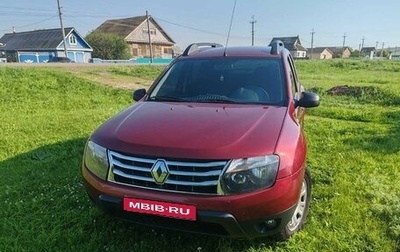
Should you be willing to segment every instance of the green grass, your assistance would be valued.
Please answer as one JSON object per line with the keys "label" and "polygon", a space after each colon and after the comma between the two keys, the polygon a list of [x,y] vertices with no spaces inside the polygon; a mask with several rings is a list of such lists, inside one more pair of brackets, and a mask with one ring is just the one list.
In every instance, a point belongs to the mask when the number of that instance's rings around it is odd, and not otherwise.
{"label": "green grass", "polygon": [[136,66],[134,67],[126,66],[124,67],[115,67],[111,68],[111,72],[118,75],[135,77],[139,77],[146,80],[154,80],[160,73],[165,67],[166,66],[155,66],[151,67],[147,66]]}
{"label": "green grass", "polygon": [[[0,68],[0,133],[0,251],[264,251],[400,251],[400,170],[397,166],[400,162],[400,62],[366,61],[336,61],[297,61],[301,81],[306,88],[316,90],[321,98],[321,106],[308,111],[305,126],[309,149],[308,162],[313,178],[313,197],[308,222],[304,229],[287,242],[276,242],[268,240],[242,241],[162,230],[140,226],[116,220],[104,214],[91,204],[82,187],[80,166],[84,144],[91,132],[106,119],[131,104],[131,91],[114,89],[81,79],[59,68]],[[375,87],[357,97],[329,95],[326,90],[339,85]],[[116,75],[128,75],[136,72],[142,79],[151,78],[162,69],[111,68]]]}

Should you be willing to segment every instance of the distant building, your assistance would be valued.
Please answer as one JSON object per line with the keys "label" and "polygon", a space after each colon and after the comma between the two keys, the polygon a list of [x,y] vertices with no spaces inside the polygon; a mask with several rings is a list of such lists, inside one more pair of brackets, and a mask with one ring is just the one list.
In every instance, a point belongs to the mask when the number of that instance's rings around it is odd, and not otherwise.
{"label": "distant building", "polygon": [[398,59],[399,61],[400,57],[400,47],[390,47],[386,49],[390,52],[391,59]]}
{"label": "distant building", "polygon": [[275,37],[271,40],[271,44],[273,41],[280,40],[284,43],[285,48],[289,50],[293,58],[304,59],[307,57],[307,49],[301,45],[300,39],[299,36],[294,36],[296,37]]}
{"label": "distant building", "polygon": [[366,57],[367,57],[371,59],[373,59],[375,56],[376,48],[374,47],[363,47],[360,52],[360,53]]}
{"label": "distant building", "polygon": [[150,29],[148,29],[147,20],[147,16],[138,16],[134,17],[121,19],[107,20],[97,28],[94,30],[107,33],[111,33],[119,35],[125,39],[129,45],[130,54],[134,57],[143,58],[141,57],[150,58],[149,36],[149,32],[151,37],[152,49],[153,57],[158,58],[172,58],[174,53],[173,48],[175,42],[153,18],[149,16],[149,23]]}
{"label": "distant building", "polygon": [[1,42],[0,44],[0,63],[8,61],[6,59],[4,48],[4,46]]}
{"label": "distant building", "polygon": [[346,47],[327,47],[333,54],[333,58],[349,58],[351,54],[352,51],[350,47],[344,46]]}
{"label": "distant building", "polygon": [[67,55],[65,55],[64,46],[64,41],[61,29],[47,29],[23,32],[11,33],[4,34],[0,39],[0,58],[6,58],[7,62],[20,62],[33,63],[46,62],[55,57],[67,57],[76,62],[84,63],[88,62],[91,57],[92,49],[88,43],[84,40],[74,28],[70,27],[71,28],[65,28],[66,39]]}
{"label": "distant building", "polygon": [[307,48],[308,52],[308,57],[311,59],[332,59],[333,57],[333,53],[329,48],[325,47],[318,47],[311,49],[312,48]]}

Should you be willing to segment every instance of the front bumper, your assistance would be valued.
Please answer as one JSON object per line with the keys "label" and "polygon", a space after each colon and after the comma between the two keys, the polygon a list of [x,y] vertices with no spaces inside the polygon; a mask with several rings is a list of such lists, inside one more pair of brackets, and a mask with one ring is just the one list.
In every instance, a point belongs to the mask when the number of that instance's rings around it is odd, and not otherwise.
{"label": "front bumper", "polygon": [[[225,196],[195,195],[141,189],[114,184],[99,179],[83,166],[82,170],[85,188],[93,202],[106,212],[118,218],[147,225],[183,231],[237,238],[254,238],[262,236],[272,235],[282,230],[290,220],[294,212],[298,197],[303,176],[303,171],[286,178],[277,181],[273,187],[257,192],[240,195]],[[131,197],[197,206],[197,221],[192,221],[169,218],[145,214],[123,211],[123,197]]]}
{"label": "front bumper", "polygon": [[[197,222],[168,218],[152,215],[128,212],[122,210],[122,199],[104,195],[100,195],[97,199],[92,199],[102,210],[111,215],[121,219],[145,225],[195,233],[230,237],[235,238],[254,238],[262,236],[272,235],[283,229],[292,216],[295,209],[295,206],[279,214],[265,218],[248,221],[239,223],[232,214],[225,212],[203,211],[201,210],[197,212]],[[272,225],[267,223],[273,223]]]}

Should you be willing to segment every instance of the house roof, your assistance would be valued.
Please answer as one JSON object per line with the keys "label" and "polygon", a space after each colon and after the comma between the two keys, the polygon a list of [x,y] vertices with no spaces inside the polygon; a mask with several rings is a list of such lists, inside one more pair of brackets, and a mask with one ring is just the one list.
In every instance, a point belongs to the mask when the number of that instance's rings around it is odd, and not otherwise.
{"label": "house roof", "polygon": [[342,47],[328,47],[332,52],[334,54],[342,54],[344,50],[348,49],[349,51],[350,49],[350,48],[345,46],[344,48]]}
{"label": "house roof", "polygon": [[[107,20],[98,27],[95,31],[99,31],[109,33],[113,33],[121,36],[125,38],[133,31],[144,22],[146,21],[147,17],[145,16],[139,16],[135,17],[120,19]],[[174,41],[150,15],[149,19],[157,28],[170,42],[175,43]]]}
{"label": "house roof", "polygon": [[374,47],[363,47],[361,50],[362,53],[367,53],[368,54],[372,51],[376,51],[376,48]]}
{"label": "house roof", "polygon": [[296,50],[307,51],[307,49],[302,46],[298,35],[293,37],[275,37],[271,40],[271,44],[273,41],[280,40],[284,43],[285,48],[289,50],[290,51]]}
{"label": "house roof", "polygon": [[[325,50],[326,50],[330,53],[333,54],[333,52],[329,49],[331,48],[325,47],[316,47],[312,49],[313,53],[317,53],[320,54]],[[307,48],[307,50],[311,52],[311,48]]]}
{"label": "house roof", "polygon": [[[60,27],[55,29],[51,29],[30,31],[25,32],[13,33],[7,33],[3,35],[0,39],[0,43],[4,44],[4,50],[24,50],[51,49],[55,49],[61,44],[63,40],[63,36]],[[69,34],[75,29],[71,27],[65,29],[65,33]]]}

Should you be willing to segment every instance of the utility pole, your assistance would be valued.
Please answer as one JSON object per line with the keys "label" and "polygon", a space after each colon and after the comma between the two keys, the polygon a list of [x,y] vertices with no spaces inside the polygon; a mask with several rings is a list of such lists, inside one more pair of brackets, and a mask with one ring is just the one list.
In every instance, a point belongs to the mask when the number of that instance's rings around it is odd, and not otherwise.
{"label": "utility pole", "polygon": [[365,38],[364,35],[361,40],[362,40],[362,44],[361,42],[360,47],[359,53],[360,51],[360,56],[362,56],[361,51],[363,50]]}
{"label": "utility pole", "polygon": [[252,26],[252,46],[254,46],[255,29],[255,23],[257,22],[254,18],[254,14],[252,17],[252,21],[250,21],[250,23]]}
{"label": "utility pole", "polygon": [[343,38],[343,44],[342,53],[342,57],[343,59],[345,48],[345,46],[346,36],[347,38],[346,33],[344,33]]}
{"label": "utility pole", "polygon": [[363,49],[364,45],[365,37],[362,38],[361,51]]}
{"label": "utility pole", "polygon": [[313,57],[313,43],[314,37],[315,31],[314,33],[314,29],[313,27],[311,34],[311,46],[310,59],[314,58]]}
{"label": "utility pole", "polygon": [[379,42],[380,41],[376,41],[376,45],[375,47],[377,50]]}
{"label": "utility pole", "polygon": [[384,56],[383,55],[383,52],[385,43],[383,41],[382,43],[382,47],[380,57]]}
{"label": "utility pole", "polygon": [[153,58],[152,43],[151,39],[150,26],[148,11],[146,11],[147,26],[148,30],[148,36],[150,51],[150,62],[152,65],[153,61]]}
{"label": "utility pole", "polygon": [[60,0],[57,0],[58,7],[58,11],[60,22],[60,24],[62,32],[64,48],[65,57],[68,57],[67,51],[66,38],[65,32],[62,19],[62,13],[61,9]]}

